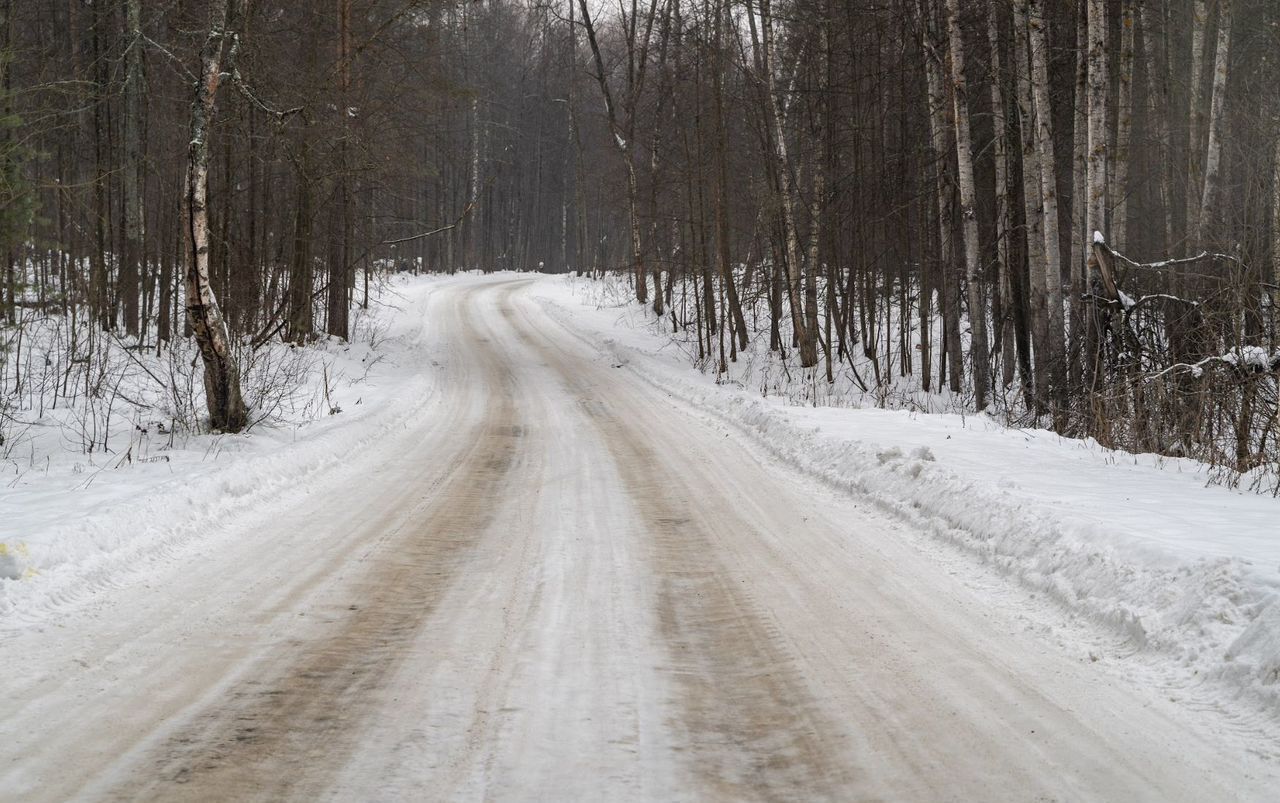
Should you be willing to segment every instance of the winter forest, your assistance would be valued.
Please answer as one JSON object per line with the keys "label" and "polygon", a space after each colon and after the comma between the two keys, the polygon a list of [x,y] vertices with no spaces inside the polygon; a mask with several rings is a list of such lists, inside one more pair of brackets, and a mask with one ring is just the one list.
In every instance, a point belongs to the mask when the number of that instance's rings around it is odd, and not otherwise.
{"label": "winter forest", "polygon": [[1280,0],[0,0],[0,701],[0,802],[8,800],[762,800],[1275,800],[1280,772]]}
{"label": "winter forest", "polygon": [[[234,431],[247,423],[236,371],[264,341],[349,336],[349,306],[367,303],[368,286],[383,271],[531,270],[626,274],[636,298],[690,337],[708,371],[723,371],[751,341],[764,340],[789,367],[872,390],[904,387],[951,395],[955,403],[1133,451],[1193,456],[1276,489],[1276,471],[1255,471],[1278,455],[1276,294],[1280,275],[1280,96],[1276,87],[1280,10],[1263,0],[938,0],[747,2],[495,3],[228,0],[176,3],[7,1],[0,10],[3,120],[0,128],[6,420],[33,397],[92,391],[104,342],[162,352],[191,337],[203,357],[212,426]],[[56,367],[26,366],[21,347],[24,330],[60,327]]]}

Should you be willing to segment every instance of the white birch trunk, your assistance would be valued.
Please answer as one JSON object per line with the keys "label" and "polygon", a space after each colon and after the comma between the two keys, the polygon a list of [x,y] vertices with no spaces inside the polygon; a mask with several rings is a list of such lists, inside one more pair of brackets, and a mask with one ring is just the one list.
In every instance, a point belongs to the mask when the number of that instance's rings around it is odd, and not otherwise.
{"label": "white birch trunk", "polygon": [[1048,38],[1041,0],[1031,0],[1028,4],[1028,25],[1033,76],[1031,81],[1035,106],[1035,143],[1038,154],[1040,195],[1043,209],[1044,249],[1044,275],[1048,360],[1054,396],[1065,397],[1065,355],[1059,211],[1057,191],[1052,112],[1050,102],[1048,63]]}
{"label": "white birch trunk", "polygon": [[1213,77],[1211,105],[1205,163],[1204,189],[1196,227],[1193,233],[1195,250],[1205,247],[1206,227],[1212,222],[1217,203],[1220,181],[1223,129],[1225,118],[1226,95],[1233,21],[1231,0],[1219,0],[1218,32]]}
{"label": "white birch trunk", "polygon": [[783,116],[778,100],[775,74],[776,50],[771,7],[768,0],[761,0],[761,30],[763,50],[763,69],[769,117],[773,135],[773,148],[779,179],[779,189],[786,258],[788,262],[788,295],[791,311],[793,333],[797,343],[802,368],[817,365],[816,347],[805,323],[801,298],[802,270],[801,265],[802,253],[796,223],[797,194],[783,124]]}
{"label": "white birch trunk", "polygon": [[[605,104],[611,134],[618,151],[624,160],[627,171],[628,203],[636,299],[643,304],[648,300],[647,272],[643,257],[642,238],[638,212],[638,183],[632,145],[629,139],[630,127],[625,129],[620,124],[594,25],[585,0],[578,0],[578,6],[592,53],[595,69],[595,77]],[[650,5],[649,25],[653,18],[653,6]],[[630,122],[634,122],[634,108],[630,116]],[[632,84],[631,91],[636,92],[636,85]]]}
{"label": "white birch trunk", "polygon": [[207,205],[209,148],[208,139],[217,93],[222,76],[221,66],[224,44],[227,37],[228,0],[209,0],[210,28],[201,56],[201,63],[191,115],[191,136],[188,151],[184,217],[187,231],[186,306],[193,333],[200,351],[204,367],[203,379],[211,428],[227,432],[238,432],[247,424],[247,414],[241,394],[238,369],[226,325],[210,282],[209,269],[210,230]]}
{"label": "white birch trunk", "polygon": [[1041,199],[1041,169],[1037,143],[1038,129],[1035,118],[1031,60],[1028,44],[1028,0],[1018,0],[1014,4],[1014,19],[1013,30],[1016,54],[1017,104],[1022,142],[1022,168],[1024,212],[1026,220],[1025,236],[1029,270],[1029,294],[1031,327],[1034,356],[1034,383],[1036,400],[1039,405],[1047,404],[1049,389],[1049,359],[1045,264],[1044,209]]}
{"label": "white birch trunk", "polygon": [[1015,371],[1015,346],[1010,317],[1013,301],[1009,247],[1012,225],[1007,193],[1009,169],[1008,123],[1006,115],[1000,37],[1000,15],[996,6],[988,10],[987,28],[991,57],[992,78],[989,83],[992,107],[994,140],[993,147],[995,170],[996,231],[998,255],[999,289],[1001,301],[1002,320],[998,321],[996,336],[1000,343],[1002,384],[1006,387],[1013,383]]}
{"label": "white birch trunk", "polygon": [[[1076,19],[1076,37],[1077,47],[1073,107],[1072,203],[1070,223],[1068,227],[1068,265],[1070,284],[1070,342],[1081,343],[1086,323],[1081,298],[1084,294],[1089,253],[1087,230],[1088,180],[1087,160],[1088,138],[1087,92],[1088,88],[1088,46],[1087,5],[1081,0]],[[1082,360],[1071,360],[1068,366],[1069,384],[1071,388],[1078,388],[1081,382]]]}
{"label": "white birch trunk", "polygon": [[[809,161],[811,173],[811,195],[809,206],[810,229],[804,288],[805,324],[809,341],[817,345],[818,332],[817,276],[820,269],[822,222],[826,192],[826,166],[823,149],[818,144],[827,142],[826,129],[826,108],[818,108],[816,112],[816,129],[813,134],[814,151]],[[819,24],[819,59],[816,93],[821,98],[827,95],[830,58],[828,29],[829,19],[828,13],[822,13],[822,20]],[[826,348],[828,363],[830,359],[830,343]],[[821,13],[827,11],[820,6]]]}
{"label": "white birch trunk", "polygon": [[958,334],[958,301],[953,300],[956,294],[953,272],[955,264],[955,244],[953,234],[952,189],[948,179],[949,145],[949,131],[951,127],[947,115],[946,91],[940,55],[932,49],[936,41],[930,16],[929,0],[921,0],[919,8],[925,31],[925,47],[931,51],[925,58],[928,110],[933,157],[936,166],[935,183],[936,212],[939,229],[941,253],[941,268],[937,277],[936,285],[941,294],[944,311],[946,358],[951,367],[948,377],[949,387],[954,393],[962,390],[959,380],[963,371],[963,356]]}
{"label": "white birch trunk", "polygon": [[986,306],[981,284],[981,259],[976,205],[977,201],[972,151],[972,138],[968,107],[968,97],[964,74],[965,52],[959,17],[959,0],[947,0],[952,90],[958,163],[958,173],[965,252],[965,275],[971,334],[970,353],[976,409],[981,410],[986,407],[989,387],[989,347]]}

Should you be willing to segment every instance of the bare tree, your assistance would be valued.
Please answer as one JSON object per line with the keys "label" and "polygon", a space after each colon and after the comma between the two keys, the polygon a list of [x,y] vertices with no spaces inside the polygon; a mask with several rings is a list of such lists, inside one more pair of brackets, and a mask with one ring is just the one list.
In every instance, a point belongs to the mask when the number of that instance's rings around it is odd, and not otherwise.
{"label": "bare tree", "polygon": [[126,38],[124,98],[125,103],[124,124],[123,198],[124,208],[124,250],[121,266],[120,289],[124,326],[128,335],[139,336],[141,323],[139,311],[140,273],[144,266],[144,235],[143,198],[145,183],[143,168],[143,141],[146,89],[143,62],[144,43],[141,24],[141,0],[125,0]]}
{"label": "bare tree", "polygon": [[1216,208],[1221,176],[1221,163],[1226,101],[1226,94],[1232,33],[1232,0],[1218,0],[1218,30],[1213,75],[1211,109],[1207,137],[1203,193],[1195,224],[1190,230],[1195,249],[1202,247],[1205,237],[1205,228]]}
{"label": "bare tree", "polygon": [[[602,94],[613,141],[624,161],[627,173],[627,193],[630,222],[630,231],[636,298],[644,304],[648,297],[647,276],[638,207],[639,190],[634,151],[637,109],[644,88],[649,62],[649,48],[658,8],[658,0],[650,0],[643,21],[643,32],[638,35],[639,17],[637,0],[631,0],[629,13],[624,13],[623,22],[625,33],[627,90],[623,99],[624,116],[620,116],[610,84],[596,29],[585,0],[577,1],[595,64],[595,77]],[[659,279],[653,302],[655,314],[663,314],[663,301]]]}
{"label": "bare tree", "polygon": [[1025,224],[1024,239],[1027,256],[1029,280],[1029,305],[1033,345],[1035,349],[1034,402],[1039,409],[1049,401],[1050,354],[1048,312],[1046,297],[1046,238],[1044,232],[1045,206],[1041,189],[1042,166],[1040,153],[1042,132],[1037,120],[1030,37],[1029,0],[1018,0],[1014,5],[1015,67],[1018,117],[1022,141],[1022,193]]}
{"label": "bare tree", "polygon": [[227,432],[238,432],[247,424],[247,413],[240,388],[239,371],[227,327],[210,282],[209,267],[210,232],[208,209],[209,137],[218,89],[223,77],[222,60],[227,40],[233,36],[228,27],[231,11],[228,0],[209,0],[209,30],[201,55],[191,115],[184,211],[187,238],[186,307],[190,324],[204,364],[203,378],[211,428]]}
{"label": "bare tree", "polygon": [[965,253],[965,272],[972,343],[971,356],[975,405],[981,411],[987,404],[990,378],[986,304],[982,290],[980,275],[980,245],[978,241],[977,196],[974,173],[971,130],[969,118],[967,85],[964,78],[965,50],[960,23],[959,0],[947,0],[948,34],[950,48],[951,80],[958,163],[958,174]]}
{"label": "bare tree", "polygon": [[1039,192],[1043,204],[1044,258],[1044,277],[1047,334],[1045,362],[1055,396],[1060,402],[1066,391],[1062,282],[1059,218],[1052,110],[1049,91],[1048,40],[1041,0],[1029,0],[1028,17],[1033,75],[1032,82],[1035,107],[1037,161],[1040,175]]}
{"label": "bare tree", "polygon": [[921,0],[918,8],[924,46],[926,50],[925,64],[927,84],[926,98],[932,151],[930,156],[935,166],[935,185],[936,217],[939,233],[941,257],[940,285],[943,299],[945,354],[951,365],[949,385],[952,392],[962,391],[963,359],[959,333],[960,329],[959,295],[954,275],[956,260],[954,210],[954,185],[951,178],[950,161],[952,127],[947,116],[948,107],[943,72],[944,56],[939,46],[942,40],[937,32],[930,0]]}
{"label": "bare tree", "polygon": [[1108,194],[1112,204],[1111,217],[1111,241],[1117,249],[1124,250],[1128,247],[1130,153],[1133,122],[1133,86],[1136,40],[1136,20],[1134,10],[1134,0],[1120,0],[1120,43],[1117,73],[1116,114],[1116,144],[1111,177],[1113,190]]}
{"label": "bare tree", "polygon": [[[1203,172],[1204,160],[1203,141],[1204,123],[1203,84],[1205,39],[1208,20],[1208,0],[1194,0],[1192,8],[1190,69],[1188,79],[1190,89],[1188,105],[1188,156],[1187,185],[1185,196],[1185,219],[1186,233],[1183,238],[1187,245],[1187,253],[1193,252],[1198,246],[1201,225],[1199,219],[1203,198]],[[1174,293],[1180,292],[1180,288],[1175,284]]]}
{"label": "bare tree", "polygon": [[1013,236],[1013,216],[1008,196],[1010,168],[1010,147],[1004,83],[1003,42],[1000,5],[993,5],[986,13],[987,39],[991,55],[990,99],[992,110],[993,150],[995,173],[995,219],[997,248],[998,292],[1000,314],[996,318],[996,331],[993,340],[1001,355],[1001,382],[1006,387],[1013,383],[1015,372],[1015,342],[1012,310],[1015,306],[1010,247]]}

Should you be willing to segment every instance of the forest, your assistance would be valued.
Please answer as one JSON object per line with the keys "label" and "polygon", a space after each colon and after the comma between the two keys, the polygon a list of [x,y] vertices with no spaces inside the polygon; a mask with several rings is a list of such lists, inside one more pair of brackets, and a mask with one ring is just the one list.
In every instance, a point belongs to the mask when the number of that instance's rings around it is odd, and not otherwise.
{"label": "forest", "polygon": [[1221,481],[1280,492],[1280,330],[1280,4],[1259,0],[629,0],[617,1],[271,0],[0,0],[0,254],[3,258],[0,439],[47,405],[77,405],[111,392],[115,367],[128,363],[177,366],[153,375],[158,393],[191,412],[189,426],[234,432],[251,425],[262,405],[259,352],[270,346],[352,338],[353,312],[369,304],[370,287],[394,272],[541,271],[623,280],[660,325],[686,339],[703,370],[724,375],[748,348],[764,348],[790,375],[857,388],[892,406],[903,388],[1025,427],[1043,427],[1127,451],[1193,457],[1217,467]]}

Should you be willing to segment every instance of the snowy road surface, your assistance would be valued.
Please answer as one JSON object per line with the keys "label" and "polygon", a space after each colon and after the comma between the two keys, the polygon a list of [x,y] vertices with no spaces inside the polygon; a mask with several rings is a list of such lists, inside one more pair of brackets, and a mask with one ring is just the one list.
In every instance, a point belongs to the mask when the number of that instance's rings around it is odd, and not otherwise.
{"label": "snowy road surface", "polygon": [[527,281],[507,277],[447,284],[433,295],[423,342],[439,342],[438,393],[408,424],[350,455],[344,469],[309,478],[305,494],[235,520],[227,532],[174,558],[171,566],[5,639],[0,711],[0,799],[664,800],[719,799],[1191,800],[1265,799],[1277,790],[1274,763],[1247,750],[1248,737],[1038,640],[1017,609],[1039,603],[1016,589],[993,593],[964,566],[921,550],[899,522],[869,504],[828,490],[759,455],[691,409],[613,365],[546,315],[527,295]]}

